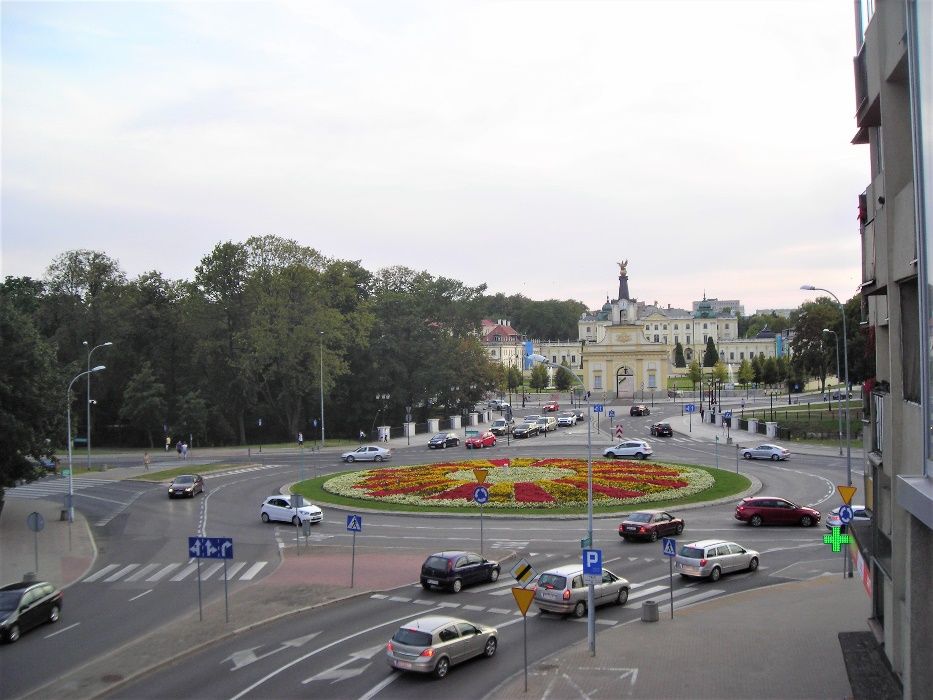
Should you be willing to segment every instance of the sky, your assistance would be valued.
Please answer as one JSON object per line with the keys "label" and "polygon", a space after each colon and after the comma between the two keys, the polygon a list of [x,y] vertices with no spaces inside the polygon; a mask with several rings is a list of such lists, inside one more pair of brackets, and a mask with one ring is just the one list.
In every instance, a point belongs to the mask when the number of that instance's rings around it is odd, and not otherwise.
{"label": "sky", "polygon": [[793,308],[815,295],[798,289],[810,283],[850,299],[861,280],[857,198],[870,180],[868,147],[850,145],[856,130],[852,61],[856,44],[852,4],[835,0],[644,0],[477,2],[320,2],[2,2],[1,275],[43,277],[51,260],[66,251],[85,247],[110,254],[130,279],[154,269],[171,279],[192,279],[197,264],[219,243],[272,233],[314,248],[329,258],[358,261],[371,272],[396,264],[531,299],[578,299],[593,309],[618,294],[618,261],[627,261],[631,297],[684,308],[703,297],[740,300],[749,314],[761,307]]}

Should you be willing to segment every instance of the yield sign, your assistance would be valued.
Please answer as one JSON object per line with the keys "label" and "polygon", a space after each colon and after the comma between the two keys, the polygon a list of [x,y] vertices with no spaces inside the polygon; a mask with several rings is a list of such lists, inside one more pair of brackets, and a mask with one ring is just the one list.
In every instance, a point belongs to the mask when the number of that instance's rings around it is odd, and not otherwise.
{"label": "yield sign", "polygon": [[857,488],[853,486],[837,485],[837,490],[842,498],[846,505],[851,505],[852,498],[857,490]]}
{"label": "yield sign", "polygon": [[473,472],[476,478],[477,482],[481,484],[485,482],[486,477],[488,473],[488,469],[478,468],[474,468]]}
{"label": "yield sign", "polygon": [[520,611],[524,617],[534,597],[534,589],[514,587],[511,589]]}
{"label": "yield sign", "polygon": [[616,437],[622,437],[624,432],[623,426],[620,424],[618,424],[615,429],[615,433]]}

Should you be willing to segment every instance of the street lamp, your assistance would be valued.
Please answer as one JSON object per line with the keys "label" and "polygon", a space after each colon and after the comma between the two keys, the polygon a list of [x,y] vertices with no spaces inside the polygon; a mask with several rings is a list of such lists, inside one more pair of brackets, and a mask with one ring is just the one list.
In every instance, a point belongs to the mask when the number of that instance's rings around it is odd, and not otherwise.
{"label": "street lamp", "polygon": [[87,428],[86,436],[87,460],[87,468],[90,472],[91,450],[91,409],[90,380],[91,368],[90,363],[92,353],[99,348],[114,345],[109,341],[90,348],[88,341],[83,341],[82,344],[89,348],[87,355]]}
{"label": "street lamp", "polygon": [[[587,405],[587,540],[592,548],[593,540],[593,491],[592,468],[592,426],[590,410],[589,394],[583,380],[571,371],[573,378],[580,382]],[[595,640],[594,585],[588,585],[587,599],[588,637],[591,656],[595,656]],[[529,354],[528,359],[533,362],[542,363],[550,367],[559,366],[539,354]]]}
{"label": "street lamp", "polygon": [[320,447],[323,449],[325,442],[324,411],[323,360],[323,342],[324,332],[320,330],[320,402],[321,424]]}
{"label": "street lamp", "polygon": [[389,393],[380,393],[375,396],[376,400],[382,402],[382,412],[384,419],[387,408],[387,403],[391,396]]}
{"label": "street lamp", "polygon": [[[830,329],[823,329],[822,333],[832,333],[834,336],[834,341],[836,357],[836,374],[838,379],[840,373],[839,356],[838,334],[834,331]],[[839,454],[842,455],[842,413],[837,406],[837,411],[839,423],[839,430],[838,434],[840,446],[839,447]],[[829,398],[831,407],[832,396],[830,392]],[[847,398],[848,391],[846,387],[845,393]]]}
{"label": "street lamp", "polygon": [[106,369],[104,365],[99,365],[75,376],[69,383],[66,393],[66,400],[67,412],[66,416],[67,432],[68,456],[69,478],[68,505],[68,515],[69,523],[74,522],[74,516],[73,499],[74,491],[72,455],[72,441],[70,416],[71,398],[70,400],[72,386],[76,380],[83,376]]}

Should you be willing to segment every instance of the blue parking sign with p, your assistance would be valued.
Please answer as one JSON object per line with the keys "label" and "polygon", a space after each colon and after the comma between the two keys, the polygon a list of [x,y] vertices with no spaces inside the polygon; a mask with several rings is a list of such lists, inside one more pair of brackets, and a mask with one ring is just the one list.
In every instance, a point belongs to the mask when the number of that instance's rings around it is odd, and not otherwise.
{"label": "blue parking sign with p", "polygon": [[583,574],[602,574],[602,551],[598,549],[584,549],[582,553],[583,559]]}

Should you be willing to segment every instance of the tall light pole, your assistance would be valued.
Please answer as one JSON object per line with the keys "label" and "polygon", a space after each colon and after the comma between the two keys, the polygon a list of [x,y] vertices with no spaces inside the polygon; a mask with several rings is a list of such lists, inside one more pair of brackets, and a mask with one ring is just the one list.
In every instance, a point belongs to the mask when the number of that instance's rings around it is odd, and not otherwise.
{"label": "tall light pole", "polygon": [[96,372],[104,370],[106,366],[100,365],[76,375],[70,382],[66,394],[66,400],[67,412],[66,416],[67,434],[69,478],[68,505],[68,513],[69,523],[74,522],[74,516],[73,499],[74,491],[72,453],[72,441],[70,415],[71,399],[71,390],[75,381],[81,377]]}
{"label": "tall light pole", "polygon": [[[838,379],[840,374],[839,351],[838,334],[834,331],[830,329],[823,329],[823,333],[831,333],[834,335],[834,339],[836,359],[836,374]],[[839,443],[839,453],[841,457],[843,452],[842,447],[842,413],[837,406],[837,411],[839,422],[839,429],[838,433]],[[847,398],[848,389],[846,387],[845,393]],[[832,397],[830,393],[830,407],[831,405]]]}
{"label": "tall light pole", "polygon": [[89,348],[87,355],[87,392],[86,396],[87,400],[87,428],[86,437],[87,459],[87,470],[90,471],[91,453],[91,407],[92,401],[90,391],[90,380],[91,368],[90,363],[92,353],[99,348],[114,345],[109,341],[90,348],[88,341],[83,341],[83,345]]}
{"label": "tall light pole", "polygon": [[323,449],[325,442],[324,400],[323,361],[323,342],[324,332],[320,330],[320,402],[321,424],[321,440],[320,447]]}

